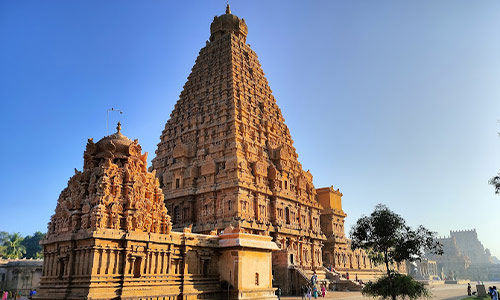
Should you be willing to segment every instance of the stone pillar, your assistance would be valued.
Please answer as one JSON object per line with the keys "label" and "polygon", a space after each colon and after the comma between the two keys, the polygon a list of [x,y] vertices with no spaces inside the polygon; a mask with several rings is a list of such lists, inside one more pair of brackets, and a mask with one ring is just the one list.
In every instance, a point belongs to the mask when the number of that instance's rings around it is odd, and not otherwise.
{"label": "stone pillar", "polygon": [[78,275],[80,274],[79,270],[81,265],[82,265],[81,256],[80,258],[81,254],[82,251],[79,249],[75,249],[74,252],[74,262],[73,275]]}
{"label": "stone pillar", "polygon": [[158,274],[159,257],[159,251],[155,251],[154,254],[155,259],[154,260],[154,274]]}
{"label": "stone pillar", "polygon": [[98,248],[93,248],[92,250],[92,254],[93,258],[92,268],[90,272],[91,275],[95,275],[100,274],[101,270],[102,254],[102,249]]}
{"label": "stone pillar", "polygon": [[160,274],[164,274],[165,266],[165,253],[163,249],[161,252],[161,261]]}
{"label": "stone pillar", "polygon": [[52,262],[51,260],[52,268],[52,276],[57,276],[57,254],[55,251],[52,256]]}
{"label": "stone pillar", "polygon": [[49,257],[47,252],[46,251],[44,255],[45,257],[45,258],[43,262],[42,276],[47,276],[48,261]]}
{"label": "stone pillar", "polygon": [[100,274],[105,274],[107,273],[108,261],[108,249],[106,248],[102,248],[100,252],[101,259],[100,268]]}
{"label": "stone pillar", "polygon": [[172,245],[170,245],[168,246],[167,259],[167,272],[165,273],[170,274],[171,272],[171,261]]}
{"label": "stone pillar", "polygon": [[90,269],[91,253],[91,248],[87,248],[85,249],[85,253],[84,264],[82,274],[87,275],[89,275],[91,271]]}
{"label": "stone pillar", "polygon": [[120,265],[120,252],[117,248],[113,249],[113,253],[114,261],[113,265],[112,274],[116,274],[118,273],[118,269]]}
{"label": "stone pillar", "polygon": [[156,254],[157,254],[156,250],[152,250],[154,251],[151,251],[151,258],[150,273],[152,274],[156,274],[156,265],[157,263],[156,258]]}

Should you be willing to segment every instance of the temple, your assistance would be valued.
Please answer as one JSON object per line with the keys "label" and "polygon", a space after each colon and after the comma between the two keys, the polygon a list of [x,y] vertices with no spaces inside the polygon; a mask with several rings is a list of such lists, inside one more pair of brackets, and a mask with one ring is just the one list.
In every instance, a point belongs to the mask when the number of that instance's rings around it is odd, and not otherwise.
{"label": "temple", "polygon": [[[164,193],[166,206],[172,214],[173,229],[179,229],[192,225],[193,232],[207,233],[213,230],[220,231],[229,225],[241,227],[245,232],[255,234],[270,234],[282,250],[273,252],[273,272],[275,281],[286,290],[297,290],[300,284],[315,271],[324,279],[326,265],[332,265],[346,271],[357,269],[369,276],[379,274],[379,270],[372,266],[363,252],[351,252],[345,237],[343,225],[345,214],[341,208],[341,195],[339,191],[333,192],[334,203],[329,200],[330,194],[329,188],[315,189],[311,172],[304,170],[300,162],[288,128],[270,88],[256,54],[246,42],[248,28],[244,20],[232,14],[228,6],[225,14],[215,17],[210,27],[211,34],[206,46],[202,48],[161,136],[152,165]],[[328,261],[323,261],[325,254]]]}
{"label": "temple", "polygon": [[450,237],[442,237],[437,239],[443,246],[444,255],[440,256],[431,253],[427,253],[427,257],[436,261],[437,265],[438,274],[441,278],[451,280],[467,279],[474,280],[495,280],[500,277],[500,267],[493,262],[489,249],[485,249],[483,245],[479,240],[475,229],[468,230],[450,231]]}
{"label": "temple", "polygon": [[[315,189],[311,172],[303,170],[290,134],[255,53],[246,42],[248,30],[245,20],[232,15],[228,5],[225,14],[215,17],[210,27],[210,38],[201,50],[180,96],[161,135],[156,154],[148,171],[147,158],[137,140],[132,141],[123,135],[119,123],[116,132],[96,142],[89,138],[84,155],[83,171],[76,171],[60,195],[43,244],[45,261],[37,299],[172,299],[274,299],[275,287],[279,286],[285,294],[297,294],[301,286],[307,284],[315,271],[320,283],[336,289],[361,289],[354,279],[371,279],[383,275],[383,271],[372,263],[364,251],[351,251],[344,227],[345,213],[342,208],[342,193],[332,187]],[[404,273],[404,265],[396,267]]]}
{"label": "temple", "polygon": [[244,233],[240,229],[229,226],[221,233],[211,232],[207,235],[193,234],[188,227],[181,232],[173,232],[158,180],[153,173],[147,171],[147,154],[143,154],[137,140],[133,141],[122,135],[119,123],[116,133],[103,138],[95,144],[90,138],[85,151],[83,171],[78,171],[69,179],[67,188],[62,191],[48,227],[46,238],[42,243],[44,250],[44,264],[37,299],[127,299],[131,300],[162,299],[275,299],[271,273],[271,251],[278,249],[267,235],[257,236]]}

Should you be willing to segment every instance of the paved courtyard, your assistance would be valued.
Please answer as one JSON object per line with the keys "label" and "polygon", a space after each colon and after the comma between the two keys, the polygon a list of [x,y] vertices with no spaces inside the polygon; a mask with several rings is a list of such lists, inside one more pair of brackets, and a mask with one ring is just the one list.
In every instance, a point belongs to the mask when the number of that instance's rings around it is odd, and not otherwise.
{"label": "paved courtyard", "polygon": [[[430,299],[443,300],[458,300],[467,297],[467,284],[460,284],[444,284],[442,285],[438,285],[430,287],[432,295]],[[365,300],[374,298],[363,297],[360,292],[328,292],[326,299],[334,299]],[[496,285],[494,286],[500,287],[500,282],[484,282],[486,289],[490,286]],[[302,297],[282,297],[282,299],[291,300],[300,300]],[[473,288],[472,290],[475,291],[475,284],[472,284]],[[322,297],[317,299],[323,299]]]}

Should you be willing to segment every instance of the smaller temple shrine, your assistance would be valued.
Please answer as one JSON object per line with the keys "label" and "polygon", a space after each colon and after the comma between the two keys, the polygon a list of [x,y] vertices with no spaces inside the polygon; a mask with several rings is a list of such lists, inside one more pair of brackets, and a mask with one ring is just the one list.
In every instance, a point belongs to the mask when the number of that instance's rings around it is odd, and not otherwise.
{"label": "smaller temple shrine", "polygon": [[229,226],[217,235],[215,231],[205,235],[192,233],[190,228],[184,228],[182,232],[171,232],[171,221],[164,204],[164,197],[154,172],[147,172],[147,153],[143,154],[137,140],[131,141],[120,132],[121,127],[119,122],[116,133],[105,137],[96,143],[89,138],[85,152],[83,171],[78,171],[69,179],[68,186],[61,192],[55,211],[48,226],[47,238],[42,242],[44,249],[44,265],[37,299],[128,299],[132,300],[165,299],[275,299],[272,283],[271,259],[273,250],[278,250],[277,246],[268,235],[255,235],[244,233],[242,229]]}
{"label": "smaller temple shrine", "polygon": [[[348,239],[345,234],[344,222],[347,215],[343,210],[342,205],[342,194],[339,189],[334,189],[332,185],[331,187],[321,188],[316,189],[318,200],[322,207],[321,216],[321,229],[327,238],[322,249],[323,261],[326,268],[346,279],[362,280],[365,281],[372,280],[385,274],[385,266],[381,265],[375,265],[370,259],[367,252],[360,249],[352,250]],[[396,264],[393,266],[399,273],[406,273],[406,268],[405,264]]]}

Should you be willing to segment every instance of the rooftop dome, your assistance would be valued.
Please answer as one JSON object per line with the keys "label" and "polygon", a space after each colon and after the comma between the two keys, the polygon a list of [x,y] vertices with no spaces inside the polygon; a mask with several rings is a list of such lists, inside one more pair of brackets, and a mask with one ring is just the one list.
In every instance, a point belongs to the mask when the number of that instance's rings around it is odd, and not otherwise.
{"label": "rooftop dome", "polygon": [[229,3],[226,8],[226,13],[220,16],[216,16],[211,24],[210,29],[211,32],[210,41],[214,41],[226,33],[231,33],[242,36],[245,40],[248,32],[248,28],[246,24],[244,19],[241,19],[231,13]]}
{"label": "rooftop dome", "polygon": [[96,157],[103,158],[101,157],[112,158],[124,158],[130,156],[129,149],[131,144],[135,143],[120,132],[121,128],[121,124],[119,121],[116,128],[117,129],[116,133],[104,137],[96,143],[96,147],[95,151]]}
{"label": "rooftop dome", "polygon": [[104,137],[96,143],[94,143],[92,138],[89,139],[84,154],[84,170],[98,166],[103,162],[110,160],[116,163],[120,160],[123,162],[130,159],[143,161],[144,164],[146,164],[147,153],[142,154],[142,150],[137,139],[133,141],[128,138],[121,133],[121,125],[118,121],[117,128],[117,132],[108,136]]}

